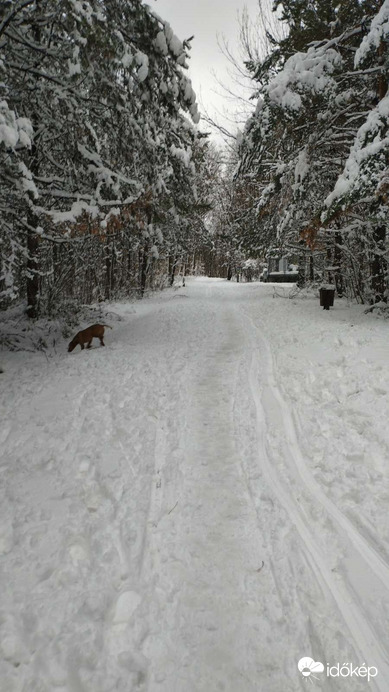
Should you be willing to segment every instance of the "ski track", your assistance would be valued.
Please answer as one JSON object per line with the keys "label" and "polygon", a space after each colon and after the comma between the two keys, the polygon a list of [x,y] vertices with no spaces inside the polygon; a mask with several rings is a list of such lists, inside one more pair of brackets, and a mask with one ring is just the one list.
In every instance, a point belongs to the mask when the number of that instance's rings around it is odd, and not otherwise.
{"label": "ski track", "polygon": [[267,391],[268,409],[278,408],[289,450],[291,459],[295,466],[300,478],[310,492],[311,498],[321,503],[326,510],[345,532],[357,549],[363,559],[367,562],[385,587],[389,582],[389,565],[355,528],[345,515],[341,513],[321,489],[306,466],[298,441],[291,413],[278,388],[274,374],[274,365],[269,346],[258,326],[253,324],[253,320],[249,318],[264,346],[260,354],[263,358],[263,350],[267,355]]}
{"label": "ski track", "polygon": [[[308,689],[388,692],[389,674],[387,623],[389,612],[389,566],[382,550],[354,525],[314,477],[301,446],[290,403],[281,390],[257,295],[251,287],[210,280],[189,281],[186,289],[168,292],[136,306],[136,314],[124,304],[114,306],[114,330],[107,335],[106,348],[68,354],[65,349],[46,361],[39,355],[12,354],[2,380],[5,396],[0,398],[2,420],[0,567],[0,678],[5,692],[220,692],[299,692]],[[303,679],[296,667],[300,657],[312,655],[316,660],[377,666],[380,675],[369,683],[360,679]]]}
{"label": "ski track", "polygon": [[[263,424],[265,413],[257,384],[252,384],[252,392],[258,415],[259,446],[266,474],[274,490],[276,496],[289,515],[298,532],[301,537],[309,556],[309,562],[318,582],[324,585],[334,598],[348,628],[356,650],[364,660],[374,660],[381,673],[381,677],[376,683],[378,689],[383,692],[387,692],[387,680],[389,680],[389,664],[385,649],[375,634],[374,629],[374,623],[370,623],[361,610],[356,601],[358,594],[354,598],[351,588],[335,579],[318,546],[319,541],[310,528],[304,511],[286,490],[282,481],[277,477],[276,473],[269,460],[265,444],[266,434]],[[257,357],[253,356],[252,383],[256,383],[260,381]],[[356,541],[358,549],[362,544],[361,559],[367,560],[371,551],[362,541]],[[288,424],[290,420],[288,415],[285,428],[288,441],[293,441]],[[294,442],[294,448],[290,448],[291,457],[298,453],[298,448]],[[277,403],[280,404],[279,393],[272,388],[272,395],[277,397]],[[338,513],[333,511],[330,503],[324,502],[325,507],[329,506],[333,514],[338,518]],[[322,500],[321,493],[316,492],[313,499]],[[341,521],[339,526],[349,528],[348,522]],[[348,531],[355,537],[356,531]],[[281,405],[282,411],[285,412],[285,406]],[[383,570],[379,574],[381,580]],[[367,567],[372,566],[367,562]]]}

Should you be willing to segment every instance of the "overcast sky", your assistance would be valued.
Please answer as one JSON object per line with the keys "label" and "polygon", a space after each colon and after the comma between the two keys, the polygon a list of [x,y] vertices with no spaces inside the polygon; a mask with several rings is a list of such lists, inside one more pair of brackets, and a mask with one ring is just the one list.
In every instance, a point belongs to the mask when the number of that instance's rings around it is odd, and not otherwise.
{"label": "overcast sky", "polygon": [[225,37],[232,52],[239,54],[239,27],[238,16],[246,6],[250,15],[255,19],[258,9],[258,0],[148,0],[148,3],[161,18],[169,22],[175,34],[182,40],[195,35],[192,45],[189,74],[194,89],[196,93],[200,110],[203,104],[212,116],[216,116],[230,130],[233,126],[216,113],[226,108],[231,109],[233,105],[217,94],[223,91],[216,83],[213,73],[214,71],[220,80],[235,89],[232,79],[228,73],[232,68],[218,46],[218,36],[221,43]]}

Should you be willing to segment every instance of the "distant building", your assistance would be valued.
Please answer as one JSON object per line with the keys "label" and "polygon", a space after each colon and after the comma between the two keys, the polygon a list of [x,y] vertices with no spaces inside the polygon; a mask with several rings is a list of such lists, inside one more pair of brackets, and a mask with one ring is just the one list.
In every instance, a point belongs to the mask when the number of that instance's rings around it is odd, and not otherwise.
{"label": "distant building", "polygon": [[297,281],[298,276],[298,272],[296,267],[290,263],[289,257],[286,255],[282,255],[279,250],[270,250],[268,257],[268,265],[267,272],[264,271],[262,280],[266,282],[289,283],[293,283]]}

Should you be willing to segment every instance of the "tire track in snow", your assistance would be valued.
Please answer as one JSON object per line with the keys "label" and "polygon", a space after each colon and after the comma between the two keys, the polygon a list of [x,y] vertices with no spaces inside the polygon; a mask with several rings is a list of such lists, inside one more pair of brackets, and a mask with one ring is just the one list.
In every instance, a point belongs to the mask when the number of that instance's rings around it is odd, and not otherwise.
{"label": "tire track in snow", "polygon": [[276,496],[288,514],[303,541],[309,562],[317,580],[333,597],[353,639],[355,647],[360,653],[363,659],[378,668],[379,676],[374,680],[375,688],[381,692],[387,692],[387,681],[389,677],[389,664],[387,653],[374,632],[371,625],[364,616],[346,585],[335,579],[316,544],[314,536],[301,508],[280,479],[270,461],[266,445],[266,421],[264,404],[272,396],[282,415],[282,423],[286,438],[290,446],[290,456],[296,467],[300,477],[314,498],[318,500],[340,527],[344,529],[352,542],[357,534],[356,546],[365,562],[370,566],[369,555],[373,554],[374,570],[387,589],[389,578],[384,575],[387,567],[373,549],[368,545],[344,516],[322,492],[314,479],[306,480],[309,475],[299,447],[291,415],[274,382],[274,374],[268,344],[251,318],[245,314],[252,326],[259,334],[266,353],[268,380],[265,384],[266,396],[262,398],[260,390],[258,386],[261,380],[261,370],[257,347],[254,343],[250,371],[250,387],[257,415],[257,428],[258,444],[264,470]]}

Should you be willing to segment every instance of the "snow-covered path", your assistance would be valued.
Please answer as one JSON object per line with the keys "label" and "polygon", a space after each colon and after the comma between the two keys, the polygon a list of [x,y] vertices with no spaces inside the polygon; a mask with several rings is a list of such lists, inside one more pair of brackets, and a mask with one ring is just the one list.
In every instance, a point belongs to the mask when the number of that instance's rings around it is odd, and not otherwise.
{"label": "snow-covered path", "polygon": [[[67,354],[65,345],[51,357],[21,353],[5,355],[0,402],[1,429],[0,582],[0,678],[7,692],[62,690],[72,692],[282,692],[316,689],[356,692],[367,689],[389,691],[389,467],[389,437],[385,425],[389,412],[389,378],[387,370],[387,326],[364,315],[359,307],[348,311],[342,304],[323,314],[314,301],[273,300],[271,287],[202,279],[139,304],[112,305],[112,332],[106,333],[106,347]],[[326,676],[327,664],[377,667],[375,678]],[[323,662],[325,671],[304,679],[296,665],[304,655]]]}

